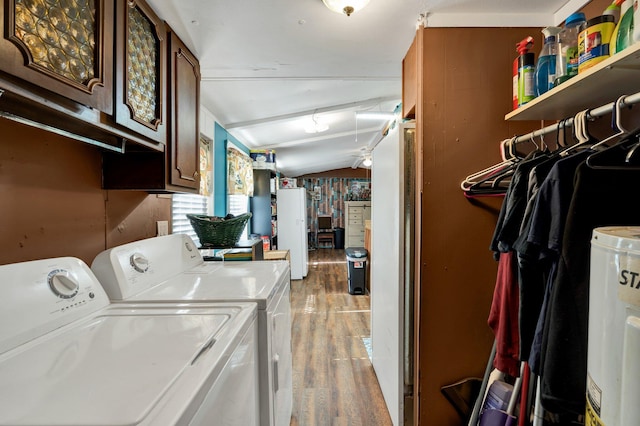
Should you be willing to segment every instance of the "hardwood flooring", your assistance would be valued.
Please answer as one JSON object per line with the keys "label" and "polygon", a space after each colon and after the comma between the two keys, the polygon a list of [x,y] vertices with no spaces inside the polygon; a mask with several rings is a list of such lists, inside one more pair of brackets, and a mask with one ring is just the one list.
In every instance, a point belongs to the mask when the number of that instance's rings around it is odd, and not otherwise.
{"label": "hardwood flooring", "polygon": [[368,295],[353,296],[348,293],[347,266],[344,250],[318,249],[309,252],[309,274],[304,280],[293,280],[291,294],[293,366],[293,405],[291,426],[340,425],[384,426],[392,424],[363,340],[370,337],[370,301]]}

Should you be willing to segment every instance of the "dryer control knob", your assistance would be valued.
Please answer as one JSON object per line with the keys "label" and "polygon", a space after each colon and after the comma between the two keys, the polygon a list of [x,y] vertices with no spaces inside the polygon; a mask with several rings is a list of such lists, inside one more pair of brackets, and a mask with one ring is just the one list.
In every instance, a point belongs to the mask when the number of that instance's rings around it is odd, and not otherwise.
{"label": "dryer control knob", "polygon": [[149,262],[147,258],[142,254],[138,253],[134,253],[130,258],[130,262],[134,269],[138,272],[142,273],[146,272],[149,268]]}
{"label": "dryer control knob", "polygon": [[48,277],[48,283],[52,291],[61,298],[68,299],[74,297],[78,292],[79,288],[79,284],[71,277],[67,271],[63,270],[53,270]]}

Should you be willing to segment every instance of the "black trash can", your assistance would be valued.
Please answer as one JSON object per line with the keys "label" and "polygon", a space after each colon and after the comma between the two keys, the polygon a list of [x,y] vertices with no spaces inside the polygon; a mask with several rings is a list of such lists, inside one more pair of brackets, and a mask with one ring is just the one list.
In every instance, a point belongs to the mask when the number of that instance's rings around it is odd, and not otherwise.
{"label": "black trash can", "polygon": [[345,233],[345,228],[340,227],[336,227],[335,229],[334,227],[335,237],[335,249],[344,249]]}
{"label": "black trash can", "polygon": [[364,295],[366,291],[366,269],[367,255],[368,253],[366,249],[362,247],[354,247],[345,249],[346,253],[348,278],[348,292],[353,295]]}

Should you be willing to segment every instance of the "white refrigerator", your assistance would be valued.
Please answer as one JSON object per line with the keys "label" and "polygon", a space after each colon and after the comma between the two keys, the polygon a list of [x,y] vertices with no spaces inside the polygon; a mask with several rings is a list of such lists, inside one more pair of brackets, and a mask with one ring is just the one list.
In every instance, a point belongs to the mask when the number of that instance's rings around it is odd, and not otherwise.
{"label": "white refrigerator", "polygon": [[279,189],[277,193],[277,245],[279,250],[290,250],[291,272],[291,279],[302,279],[307,276],[308,270],[308,237],[306,203],[306,192],[305,188],[288,188],[284,189]]}

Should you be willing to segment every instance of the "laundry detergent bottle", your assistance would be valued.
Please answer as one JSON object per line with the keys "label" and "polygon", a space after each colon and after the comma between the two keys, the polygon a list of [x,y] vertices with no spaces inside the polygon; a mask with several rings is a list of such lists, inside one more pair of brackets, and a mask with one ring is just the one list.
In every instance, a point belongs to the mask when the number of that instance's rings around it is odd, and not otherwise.
{"label": "laundry detergent bottle", "polygon": [[561,28],[553,26],[543,28],[542,32],[544,36],[544,43],[541,51],[539,55],[535,70],[535,91],[537,97],[551,89],[553,87],[556,76],[556,59],[558,52],[558,47],[557,36],[560,32]]}
{"label": "laundry detergent bottle", "polygon": [[633,43],[634,21],[634,0],[625,0],[621,6],[620,19],[613,33],[612,38],[615,36],[615,48],[612,50],[610,45],[610,51],[611,55],[618,52],[622,51]]}

